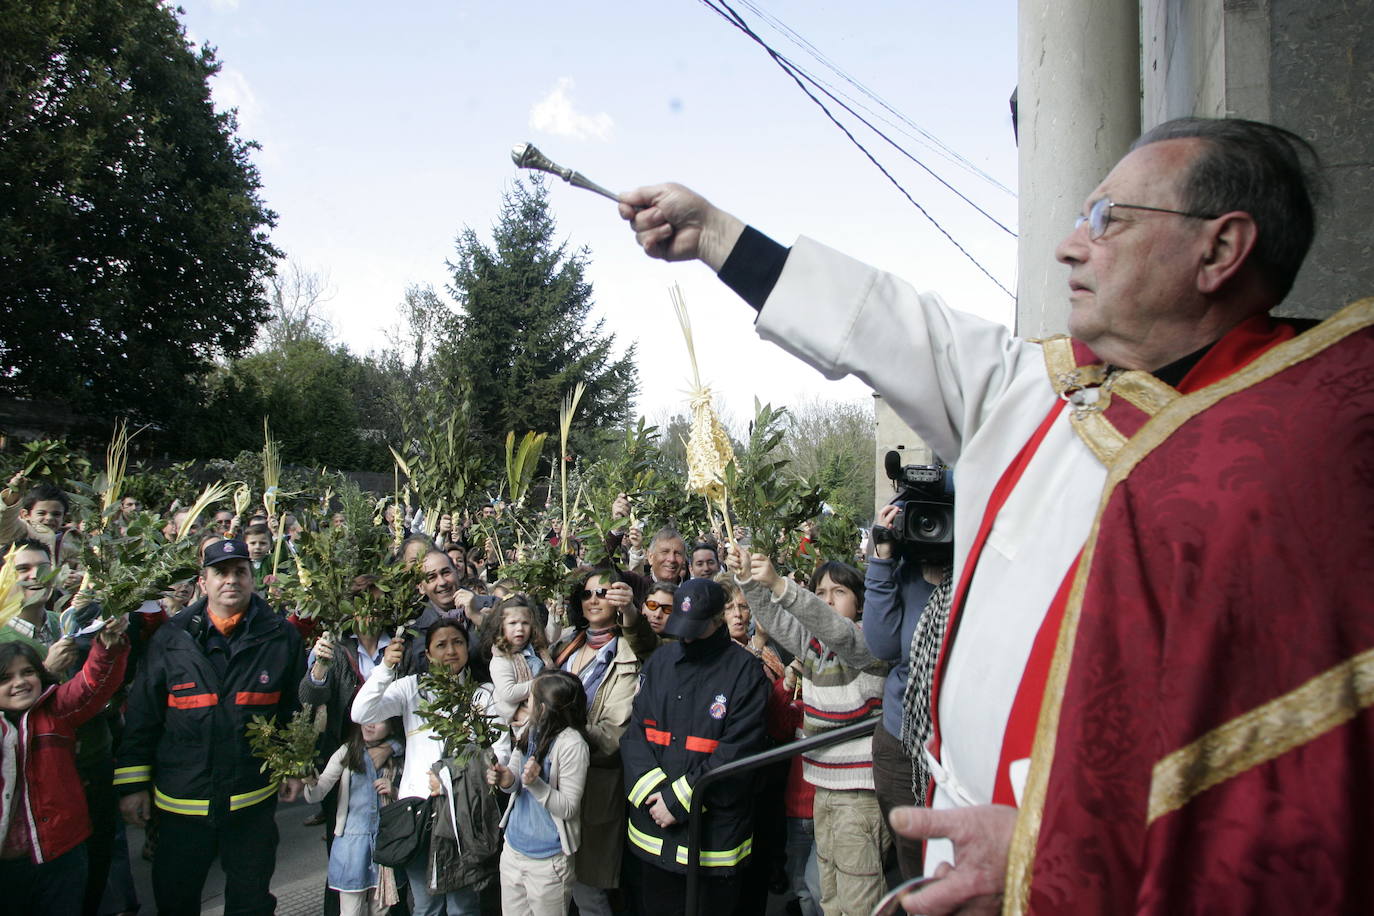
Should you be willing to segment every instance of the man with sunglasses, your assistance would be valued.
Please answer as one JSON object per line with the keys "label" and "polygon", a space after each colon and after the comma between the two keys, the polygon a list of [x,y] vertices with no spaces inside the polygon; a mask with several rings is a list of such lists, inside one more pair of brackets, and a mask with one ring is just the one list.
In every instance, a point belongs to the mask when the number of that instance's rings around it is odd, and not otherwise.
{"label": "man with sunglasses", "polygon": [[997,912],[1043,912],[1216,911],[1361,910],[1374,904],[1370,833],[1349,819],[1349,796],[1374,768],[1374,692],[1353,687],[1374,680],[1374,619],[1367,596],[1374,548],[1374,472],[1374,299],[1350,306],[1316,328],[1269,314],[1287,294],[1313,238],[1316,156],[1305,142],[1285,130],[1249,121],[1182,119],[1147,132],[1087,198],[1081,216],[1056,251],[1068,271],[1069,336],[1030,342],[804,237],[788,250],[679,185],[658,185],[622,194],[621,210],[647,254],[668,260],[700,259],[759,311],[758,332],[835,379],[853,373],[871,385],[961,475],[953,602],[928,692],[933,724],[926,746],[935,778],[932,807],[894,811],[894,827],[927,843],[926,872],[942,879],[903,900],[910,913]]}

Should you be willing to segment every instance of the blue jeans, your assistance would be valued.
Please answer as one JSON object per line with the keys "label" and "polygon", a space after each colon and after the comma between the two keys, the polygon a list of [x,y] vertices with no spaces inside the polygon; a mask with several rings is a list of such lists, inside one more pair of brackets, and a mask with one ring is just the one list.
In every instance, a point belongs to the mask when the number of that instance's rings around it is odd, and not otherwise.
{"label": "blue jeans", "polygon": [[463,888],[443,894],[432,895],[427,891],[427,857],[406,866],[405,870],[413,897],[412,916],[480,916],[480,895],[472,888]]}
{"label": "blue jeans", "polygon": [[786,827],[786,871],[791,891],[798,899],[803,916],[821,916],[819,875],[814,838],[814,828],[812,819],[788,817]]}

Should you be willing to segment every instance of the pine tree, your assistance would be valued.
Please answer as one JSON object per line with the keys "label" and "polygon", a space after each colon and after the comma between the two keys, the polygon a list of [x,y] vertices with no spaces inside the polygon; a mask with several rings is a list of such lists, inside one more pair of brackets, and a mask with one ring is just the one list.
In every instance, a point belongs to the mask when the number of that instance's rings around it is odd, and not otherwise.
{"label": "pine tree", "polygon": [[[456,258],[448,263],[454,279],[448,290],[460,307],[451,341],[435,356],[440,377],[455,378],[475,408],[475,433],[488,445],[500,444],[509,430],[547,432],[557,429],[561,398],[579,381],[587,384],[574,427],[583,431],[614,428],[628,421],[638,385],[634,344],[616,358],[614,334],[605,330],[604,319],[590,321],[594,293],[584,274],[589,253],[585,248],[569,253],[568,243],[555,244],[556,223],[550,211],[546,184],[537,175],[527,183],[519,180],[505,197],[490,247],[469,227],[458,237]],[[594,443],[585,433],[574,437],[580,455]]]}

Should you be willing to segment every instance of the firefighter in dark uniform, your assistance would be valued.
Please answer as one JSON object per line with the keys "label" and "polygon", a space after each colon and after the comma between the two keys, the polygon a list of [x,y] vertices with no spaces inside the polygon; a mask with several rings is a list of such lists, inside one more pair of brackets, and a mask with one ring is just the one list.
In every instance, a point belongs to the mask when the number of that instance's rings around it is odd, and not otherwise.
{"label": "firefighter in dark uniform", "polygon": [[200,913],[202,889],[209,867],[218,854],[225,873],[225,913],[272,914],[276,904],[269,887],[275,864],[278,835],[274,819],[277,797],[290,802],[301,792],[299,779],[275,785],[250,750],[244,729],[254,715],[274,717],[283,725],[299,707],[297,688],[304,674],[305,658],[299,633],[253,592],[253,575],[246,544],[232,538],[207,546],[199,584],[206,597],[181,611],[153,635],[128,699],[127,724],[116,762],[115,783],[122,795],[121,810],[129,824],[145,825],[155,804],[158,810],[159,840],[151,872],[159,916]]}
{"label": "firefighter in dark uniform", "polygon": [[[721,586],[710,579],[691,579],[679,586],[663,632],[678,639],[664,644],[645,662],[629,726],[620,744],[631,811],[628,827],[628,847],[641,862],[639,913],[683,914],[688,844],[687,821],[694,785],[707,771],[761,750],[765,740],[764,714],[769,687],[755,656],[731,640],[722,619],[727,596]],[[700,858],[700,912],[718,915],[733,912],[744,865],[752,849],[754,779],[748,773],[710,786],[698,816],[704,817]]]}

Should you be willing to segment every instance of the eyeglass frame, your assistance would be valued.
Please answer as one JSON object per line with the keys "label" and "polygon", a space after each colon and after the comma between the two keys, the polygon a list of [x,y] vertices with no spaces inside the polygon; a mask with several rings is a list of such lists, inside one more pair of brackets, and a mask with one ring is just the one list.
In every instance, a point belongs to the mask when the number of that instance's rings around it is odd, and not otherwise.
{"label": "eyeglass frame", "polygon": [[594,598],[605,598],[609,592],[609,587],[602,587],[595,590],[585,589],[582,590],[581,599],[585,601]]}
{"label": "eyeglass frame", "polygon": [[664,610],[671,612],[673,608],[673,602],[667,602],[665,603],[656,601],[652,599],[646,599],[644,605],[646,609],[656,612],[660,610]]}
{"label": "eyeglass frame", "polygon": [[[1120,208],[1177,215],[1189,218],[1208,220],[1217,219],[1219,215],[1149,206],[1127,204],[1115,202],[1109,197],[1102,197],[1090,204],[1088,215],[1077,214],[1074,224],[1075,232],[1086,222],[1089,226],[1089,239],[1093,241],[1101,239],[1109,227],[1112,220],[1111,211],[1115,208]],[[1094,230],[1094,214],[1104,213],[1100,230]]]}

